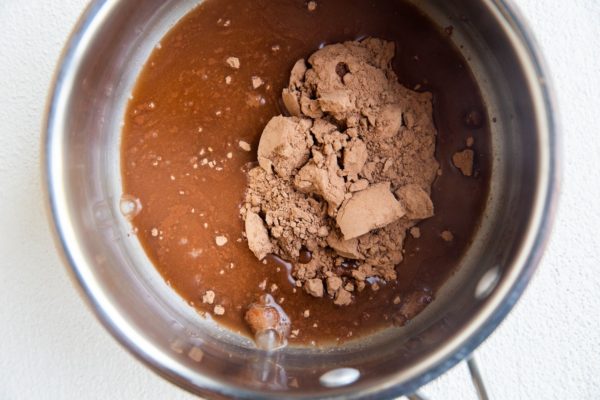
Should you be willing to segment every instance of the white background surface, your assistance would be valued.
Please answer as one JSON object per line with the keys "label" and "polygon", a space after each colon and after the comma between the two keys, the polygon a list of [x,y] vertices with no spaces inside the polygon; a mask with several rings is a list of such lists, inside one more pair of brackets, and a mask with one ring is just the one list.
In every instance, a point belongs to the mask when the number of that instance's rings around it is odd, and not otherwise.
{"label": "white background surface", "polygon": [[[41,124],[47,92],[60,51],[69,32],[86,4],[85,0],[40,1],[0,0],[1,51],[0,56],[0,399],[191,399],[191,396],[157,377],[127,354],[97,322],[79,297],[57,255],[48,229],[41,190],[39,157]],[[564,174],[561,203],[551,241],[537,275],[514,311],[478,352],[480,366],[493,399],[600,399],[600,207],[600,131],[596,120],[600,115],[600,0],[515,0],[529,21],[546,57],[555,86],[563,126]],[[422,390],[433,399],[475,399],[465,367],[461,365]]]}

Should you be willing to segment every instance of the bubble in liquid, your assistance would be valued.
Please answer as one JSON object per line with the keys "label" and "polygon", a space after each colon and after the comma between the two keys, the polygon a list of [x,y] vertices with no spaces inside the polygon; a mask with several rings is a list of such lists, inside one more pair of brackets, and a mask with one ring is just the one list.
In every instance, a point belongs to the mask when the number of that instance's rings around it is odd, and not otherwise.
{"label": "bubble in liquid", "polygon": [[121,198],[119,203],[119,207],[120,211],[124,217],[130,221],[139,214],[142,209],[142,205],[140,200],[135,197],[130,195],[124,194]]}

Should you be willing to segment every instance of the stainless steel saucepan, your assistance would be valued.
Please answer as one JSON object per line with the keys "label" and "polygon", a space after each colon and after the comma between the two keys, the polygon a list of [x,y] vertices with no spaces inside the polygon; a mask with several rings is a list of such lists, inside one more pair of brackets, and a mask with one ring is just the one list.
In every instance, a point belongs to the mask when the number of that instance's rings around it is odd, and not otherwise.
{"label": "stainless steel saucepan", "polygon": [[492,184],[483,224],[454,277],[439,292],[436,301],[408,325],[400,329],[390,329],[367,339],[330,349],[290,348],[271,353],[257,350],[251,342],[202,319],[166,285],[147,258],[119,208],[121,194],[119,151],[120,130],[126,104],[137,75],[155,45],[174,23],[199,2],[190,0],[94,0],[78,22],[62,55],[49,102],[43,148],[45,182],[50,213],[59,246],[78,285],[101,323],[124,347],[161,376],[194,393],[208,397],[265,398],[384,398],[410,393],[464,359],[497,327],[519,298],[532,275],[545,247],[556,201],[558,168],[556,123],[546,72],[534,42],[512,4],[502,0],[415,1],[416,5],[441,26],[454,25],[453,41],[460,45],[477,78],[490,114],[498,118],[493,127],[493,168]]}

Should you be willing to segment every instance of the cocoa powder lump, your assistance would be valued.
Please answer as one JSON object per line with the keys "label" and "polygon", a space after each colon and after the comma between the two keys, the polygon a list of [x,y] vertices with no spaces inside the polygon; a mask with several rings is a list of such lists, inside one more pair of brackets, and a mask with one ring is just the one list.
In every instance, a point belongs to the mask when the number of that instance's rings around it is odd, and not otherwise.
{"label": "cocoa powder lump", "polygon": [[[439,167],[434,155],[436,132],[433,121],[431,94],[412,91],[400,85],[391,65],[394,54],[394,43],[373,38],[325,46],[305,60],[298,60],[291,72],[289,84],[283,91],[282,98],[290,116],[276,116],[265,126],[258,150],[259,165],[248,172],[248,184],[240,212],[244,220],[249,247],[260,260],[271,253],[293,263],[292,274],[298,287],[314,297],[327,297],[340,306],[352,304],[354,296],[369,284],[374,291],[379,288],[378,281],[396,280],[396,266],[402,262],[403,243],[408,230],[434,213],[434,205],[430,199],[431,187]],[[308,263],[299,262],[302,249],[310,250],[312,257]]]}

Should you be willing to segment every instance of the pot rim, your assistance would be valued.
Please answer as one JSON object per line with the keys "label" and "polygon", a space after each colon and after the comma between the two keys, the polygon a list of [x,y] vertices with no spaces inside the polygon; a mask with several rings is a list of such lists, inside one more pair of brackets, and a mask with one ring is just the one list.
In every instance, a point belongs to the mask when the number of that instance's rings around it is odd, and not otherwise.
{"label": "pot rim", "polygon": [[[330,396],[360,397],[391,396],[409,393],[442,374],[467,357],[492,333],[517,302],[538,266],[550,234],[558,200],[561,164],[559,126],[552,86],[546,65],[533,36],[525,24],[524,19],[511,0],[482,0],[488,3],[505,29],[523,64],[534,101],[538,134],[541,139],[539,168],[540,178],[536,189],[534,211],[527,226],[525,237],[511,269],[486,302],[459,333],[448,339],[445,344],[410,368],[409,372],[394,373],[366,388],[348,387],[329,392]],[[184,376],[174,361],[136,332],[135,328],[112,306],[100,287],[94,283],[90,273],[92,268],[86,261],[80,250],[67,214],[67,206],[62,188],[61,145],[65,130],[61,120],[66,106],[67,90],[72,81],[86,43],[111,6],[112,0],[93,0],[81,16],[61,54],[48,97],[42,135],[42,179],[48,215],[57,247],[73,280],[97,318],[112,336],[130,353],[156,373],[192,393],[213,396],[217,393],[239,397],[260,397],[277,398],[282,394],[269,393],[237,388],[223,388],[219,382],[196,374],[193,378]]]}

